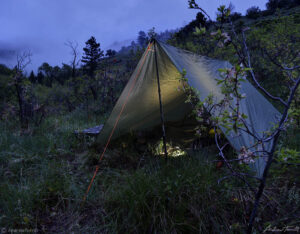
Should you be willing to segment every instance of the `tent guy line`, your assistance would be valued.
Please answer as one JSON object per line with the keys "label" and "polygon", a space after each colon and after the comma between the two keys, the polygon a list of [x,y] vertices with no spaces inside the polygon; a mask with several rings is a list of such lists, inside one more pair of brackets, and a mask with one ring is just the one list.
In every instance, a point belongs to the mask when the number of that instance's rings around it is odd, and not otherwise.
{"label": "tent guy line", "polygon": [[87,190],[83,199],[83,201],[84,203],[90,190],[94,180],[96,176],[99,169],[99,164],[103,158],[108,146],[109,145],[114,132],[122,114],[125,107],[127,103],[129,97],[136,83],[137,78],[138,78],[143,66],[147,56],[153,44],[154,43],[150,43],[147,49],[146,53],[143,58],[142,63],[134,79],[128,94],[120,112],[113,128],[108,139],[103,151],[98,161],[98,165],[97,165],[92,178],[89,185]]}
{"label": "tent guy line", "polygon": [[[204,100],[208,95],[213,94],[217,100],[222,98],[221,90],[217,83],[216,79],[221,79],[219,69],[229,68],[233,67],[229,62],[205,57],[183,50],[155,40],[150,43],[119,98],[103,128],[97,137],[94,146],[100,150],[105,145],[104,150],[100,157],[99,162],[101,161],[107,148],[111,141],[127,134],[133,131],[146,131],[153,133],[155,127],[162,126],[166,128],[168,140],[173,141],[191,142],[194,137],[193,131],[199,122],[186,118],[192,110],[190,105],[186,101],[186,93],[177,90],[180,73],[185,68],[188,85],[199,91],[198,96],[199,100]],[[272,105],[249,81],[245,80],[241,86],[241,92],[246,94],[246,98],[240,102],[240,111],[249,117],[245,120],[247,125],[256,130],[259,138],[263,137],[265,132],[269,131],[281,115]],[[247,148],[252,147],[255,140],[252,135],[240,130],[236,133],[232,131],[227,133],[225,129],[221,127],[220,128],[232,147],[239,153],[245,147]],[[259,178],[261,176],[266,164],[263,155],[258,155],[252,167]],[[87,190],[84,200],[85,200],[99,169],[99,165],[97,165],[94,175]],[[272,146],[272,142],[268,142],[256,146],[257,150],[263,147],[267,150]],[[162,89],[162,98],[157,95],[158,89]],[[151,49],[154,47],[154,54]],[[157,79],[159,74],[159,83]],[[161,132],[159,136],[161,140]],[[163,107],[163,113],[161,107]]]}
{"label": "tent guy line", "polygon": [[[194,137],[193,131],[198,125],[197,121],[185,118],[190,115],[192,108],[190,104],[186,103],[186,93],[182,91],[178,91],[179,79],[182,70],[185,69],[187,81],[189,86],[199,91],[197,95],[200,100],[204,100],[207,96],[211,94],[218,100],[222,100],[223,96],[220,86],[217,83],[216,79],[222,79],[219,69],[231,69],[232,65],[227,61],[213,59],[171,46],[157,40],[153,47],[156,52],[161,90],[162,90],[162,103],[164,111],[164,117],[167,139],[173,142],[191,142]],[[140,68],[141,60],[132,75],[119,98],[103,128],[97,138],[95,143],[95,147],[100,149],[106,141],[112,129],[115,128],[111,140],[124,136],[129,133],[142,131],[148,134],[155,134],[154,128],[161,126],[159,99],[157,92],[157,84],[155,60],[154,53],[149,53],[144,62],[144,66]],[[266,132],[268,132],[274,124],[278,123],[281,113],[246,79],[241,85],[240,92],[246,95],[246,98],[242,99],[240,103],[240,109],[248,118],[244,121],[250,129],[255,129],[258,138],[263,138]],[[222,131],[232,147],[239,153],[243,147],[249,148],[256,142],[255,138],[246,132],[241,130],[236,133],[234,131],[226,132],[225,128],[220,127]],[[259,178],[261,176],[266,162],[263,155],[258,155],[257,159],[252,166]],[[139,77],[130,97],[127,94],[137,73],[137,69],[139,69]],[[258,144],[255,150],[258,151],[262,147],[267,150],[272,146],[272,142],[263,142],[264,146]],[[125,100],[127,103],[122,115],[118,121],[118,126],[114,125]],[[161,130],[158,136],[161,137]]]}

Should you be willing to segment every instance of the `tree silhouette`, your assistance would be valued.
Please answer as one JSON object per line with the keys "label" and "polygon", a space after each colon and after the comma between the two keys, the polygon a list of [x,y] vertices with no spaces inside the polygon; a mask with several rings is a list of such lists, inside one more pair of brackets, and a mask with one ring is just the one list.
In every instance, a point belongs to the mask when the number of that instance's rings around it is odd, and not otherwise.
{"label": "tree silhouette", "polygon": [[145,32],[144,31],[140,31],[138,34],[138,39],[137,39],[139,44],[141,47],[145,47],[148,39],[147,40],[147,36]]}
{"label": "tree silhouette", "polygon": [[156,38],[157,34],[155,31],[155,27],[152,27],[152,28],[148,30],[148,40],[150,40]]}
{"label": "tree silhouette", "polygon": [[110,49],[106,51],[106,56],[111,57],[115,56],[116,55],[116,51],[111,49]]}
{"label": "tree silhouette", "polygon": [[36,77],[33,71],[32,70],[29,76],[29,79],[31,83],[36,83]]}
{"label": "tree silhouette", "polygon": [[100,59],[104,54],[102,50],[100,48],[100,43],[97,43],[96,39],[92,36],[86,43],[86,47],[82,49],[85,51],[81,61],[84,63],[84,66],[88,72],[91,77],[95,76],[94,75],[94,73],[98,66]]}
{"label": "tree silhouette", "polygon": [[38,72],[43,74],[43,77],[45,77],[44,82],[45,85],[49,87],[52,87],[52,83],[54,78],[53,71],[53,67],[46,62],[45,62],[38,68]]}
{"label": "tree silhouette", "polygon": [[72,69],[72,77],[73,79],[76,75],[76,68],[79,63],[80,59],[78,59],[79,54],[78,47],[78,43],[76,42],[68,41],[64,44],[67,46],[71,49],[72,59],[70,62]]}
{"label": "tree silhouette", "polygon": [[38,72],[37,77],[37,81],[39,84],[43,84],[45,78],[43,72],[39,71]]}
{"label": "tree silhouette", "polygon": [[260,11],[259,7],[255,6],[250,7],[248,10],[247,8],[246,15],[247,17],[253,19],[257,19],[261,14],[261,9]]}

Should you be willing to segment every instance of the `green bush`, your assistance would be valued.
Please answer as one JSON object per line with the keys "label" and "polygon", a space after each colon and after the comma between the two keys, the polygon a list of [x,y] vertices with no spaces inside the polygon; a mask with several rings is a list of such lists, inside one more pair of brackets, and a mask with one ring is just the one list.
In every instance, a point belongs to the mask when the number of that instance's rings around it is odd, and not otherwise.
{"label": "green bush", "polygon": [[235,21],[241,18],[242,16],[242,14],[238,12],[235,12],[231,14],[230,17],[232,21]]}
{"label": "green bush", "polygon": [[259,7],[254,6],[252,7],[248,9],[247,8],[246,16],[251,19],[256,19],[261,16],[261,9],[260,11]]}
{"label": "green bush", "polygon": [[272,12],[275,12],[277,8],[287,8],[294,7],[300,5],[300,1],[298,0],[269,0],[266,4],[267,9]]}

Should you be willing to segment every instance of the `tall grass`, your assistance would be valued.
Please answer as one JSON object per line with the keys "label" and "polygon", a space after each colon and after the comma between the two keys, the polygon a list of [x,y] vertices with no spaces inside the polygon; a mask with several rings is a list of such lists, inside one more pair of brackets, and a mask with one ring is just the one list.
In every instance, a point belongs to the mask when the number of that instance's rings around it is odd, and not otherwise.
{"label": "tall grass", "polygon": [[[167,165],[162,161],[159,162],[159,167],[144,168],[127,175],[123,175],[123,183],[113,183],[110,187],[105,196],[105,207],[108,212],[107,220],[113,220],[113,224],[118,233],[128,232],[133,233],[186,233],[190,232],[211,233],[230,232],[232,226],[241,221],[240,218],[243,214],[240,204],[233,202],[232,198],[237,195],[230,190],[225,189],[224,185],[218,185],[217,179],[220,174],[211,164],[206,163],[198,158],[192,158],[187,156],[172,160]],[[234,184],[227,184],[230,188],[234,188]]]}
{"label": "tall grass", "polygon": [[6,226],[11,228],[18,227],[41,227],[39,220],[56,213],[58,209],[66,211],[66,201],[68,204],[70,198],[77,199],[75,195],[81,196],[82,192],[77,188],[83,177],[75,180],[73,174],[78,173],[77,167],[81,174],[82,158],[76,153],[87,149],[84,139],[77,139],[73,131],[97,125],[103,122],[103,118],[91,117],[79,111],[62,116],[50,116],[38,127],[31,126],[31,133],[26,135],[20,135],[19,127],[17,122],[7,121],[0,123],[0,226]]}
{"label": "tall grass", "polygon": [[[127,151],[120,153],[114,148],[109,149],[100,165],[100,169],[86,202],[82,206],[82,199],[95,168],[95,160],[100,156],[89,147],[89,140],[75,137],[73,131],[103,123],[103,117],[90,116],[79,110],[63,116],[54,116],[47,118],[41,126],[32,129],[32,133],[28,135],[20,135],[19,129],[15,121],[0,122],[0,227],[13,228],[37,228],[40,232],[53,233],[192,233],[242,233],[247,221],[253,198],[251,193],[241,182],[231,179],[217,183],[219,179],[229,174],[225,168],[217,169],[212,162],[217,154],[212,150],[204,150],[197,154],[183,156],[169,159],[167,164],[162,157],[154,156],[149,153],[139,155],[130,144]],[[278,173],[275,177],[270,179],[262,205],[264,209],[259,217],[257,229],[262,232],[267,225],[298,225],[296,218],[300,209],[298,172],[294,169],[287,175],[278,171],[277,164],[273,167]],[[284,182],[289,177],[288,183]]]}

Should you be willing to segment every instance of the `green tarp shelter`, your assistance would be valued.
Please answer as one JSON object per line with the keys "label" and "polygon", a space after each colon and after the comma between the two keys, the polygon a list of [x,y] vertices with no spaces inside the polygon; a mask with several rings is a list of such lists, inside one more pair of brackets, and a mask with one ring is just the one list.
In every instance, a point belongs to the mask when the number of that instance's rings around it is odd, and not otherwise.
{"label": "green tarp shelter", "polygon": [[[157,71],[159,75],[164,118],[166,127],[166,135],[167,139],[173,136],[174,129],[182,130],[194,138],[194,133],[186,126],[190,125],[187,117],[191,112],[191,105],[186,102],[186,94],[182,91],[178,91],[180,72],[185,68],[189,86],[199,90],[199,97],[201,101],[211,93],[217,98],[222,98],[220,88],[217,84],[216,79],[221,78],[218,69],[232,67],[229,62],[207,58],[166,44],[155,40],[153,44],[149,44],[131,77],[118,100],[111,114],[97,138],[96,144],[100,146],[105,145],[110,137],[114,139],[133,131],[150,131],[161,125],[159,98],[158,94]],[[248,125],[253,129],[261,136],[276,123],[281,115],[263,95],[259,93],[253,85],[247,81],[242,83],[241,92],[246,94],[246,98],[242,100],[240,104],[241,112],[248,116],[247,121]],[[236,134],[231,132],[225,136],[232,146],[238,151],[244,146],[248,147],[253,145],[254,141],[253,137],[242,131]],[[254,167],[260,177],[266,161],[262,158],[257,158]],[[271,142],[264,147],[271,147]],[[155,62],[155,51],[157,60]]]}

